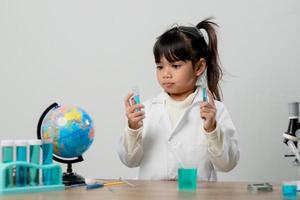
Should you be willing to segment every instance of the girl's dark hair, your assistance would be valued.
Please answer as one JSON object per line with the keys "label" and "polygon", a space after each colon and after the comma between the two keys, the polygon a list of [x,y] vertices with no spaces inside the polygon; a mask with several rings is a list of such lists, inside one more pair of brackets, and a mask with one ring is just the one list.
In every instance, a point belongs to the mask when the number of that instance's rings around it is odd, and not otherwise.
{"label": "girl's dark hair", "polygon": [[[221,89],[218,82],[222,79],[223,74],[220,63],[219,58],[217,44],[217,39],[215,27],[218,27],[218,25],[210,20],[212,18],[208,18],[198,23],[196,27],[190,26],[177,26],[170,29],[157,38],[157,40],[154,46],[153,51],[156,63],[159,63],[162,57],[165,57],[169,62],[180,61],[191,61],[194,67],[201,57],[206,60],[207,68],[207,80],[209,89],[212,93],[215,99],[221,101]],[[208,36],[208,46],[207,44],[202,33],[201,34],[200,29],[204,29]]]}

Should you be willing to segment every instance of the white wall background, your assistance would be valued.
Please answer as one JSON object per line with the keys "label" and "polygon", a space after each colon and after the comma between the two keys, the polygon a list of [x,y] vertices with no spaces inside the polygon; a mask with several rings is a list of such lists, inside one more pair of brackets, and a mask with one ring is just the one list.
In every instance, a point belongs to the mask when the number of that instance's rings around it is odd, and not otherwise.
{"label": "white wall background", "polygon": [[291,163],[292,159],[282,157],[289,150],[282,142],[282,134],[287,128],[288,123],[287,102],[300,100],[299,76],[300,50],[299,34],[300,30],[300,2],[296,0],[209,1],[189,0],[150,1],[130,0],[121,1],[79,0],[0,0],[0,139],[28,139],[36,137],[36,127],[39,116],[48,105],[55,101],[61,104],[78,105],[88,111],[94,120],[96,131],[95,141],[89,151],[84,154],[85,162],[75,165],[74,170],[87,177],[117,178],[121,176],[128,178],[137,177],[137,169],[126,168],[120,161],[116,152],[116,140],[123,131],[124,119],[123,99],[132,85],[139,85],[142,99],[147,99],[161,92],[155,77],[155,67],[152,51],[152,47],[157,37],[174,23],[196,23],[209,16],[214,16],[219,26],[219,44],[221,60],[226,72],[222,84],[224,99],[238,130],[240,139],[241,158],[239,164],[231,173],[219,174],[219,180],[262,181],[278,181],[300,178],[297,170]]}

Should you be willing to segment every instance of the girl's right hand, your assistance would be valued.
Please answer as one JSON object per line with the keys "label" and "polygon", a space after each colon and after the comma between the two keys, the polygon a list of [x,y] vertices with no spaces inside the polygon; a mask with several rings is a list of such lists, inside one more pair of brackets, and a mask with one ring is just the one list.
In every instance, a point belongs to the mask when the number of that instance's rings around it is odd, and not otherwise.
{"label": "girl's right hand", "polygon": [[[129,93],[125,98],[124,101],[126,113],[126,117],[128,118],[128,124],[129,128],[133,129],[137,129],[141,127],[143,125],[142,121],[145,117],[145,112],[141,109],[144,108],[144,105],[140,104],[135,104],[134,100],[133,99],[133,93]],[[139,111],[136,111],[137,110]]]}

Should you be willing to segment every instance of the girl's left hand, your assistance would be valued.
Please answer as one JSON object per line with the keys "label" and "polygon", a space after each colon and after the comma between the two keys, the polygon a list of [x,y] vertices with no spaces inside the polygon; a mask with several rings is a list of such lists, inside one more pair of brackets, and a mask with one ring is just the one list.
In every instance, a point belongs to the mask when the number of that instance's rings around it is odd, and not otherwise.
{"label": "girl's left hand", "polygon": [[209,101],[207,102],[201,102],[200,105],[200,115],[203,120],[204,118],[204,130],[207,132],[211,132],[215,130],[216,126],[216,109],[213,96],[209,90],[207,88],[207,93]]}

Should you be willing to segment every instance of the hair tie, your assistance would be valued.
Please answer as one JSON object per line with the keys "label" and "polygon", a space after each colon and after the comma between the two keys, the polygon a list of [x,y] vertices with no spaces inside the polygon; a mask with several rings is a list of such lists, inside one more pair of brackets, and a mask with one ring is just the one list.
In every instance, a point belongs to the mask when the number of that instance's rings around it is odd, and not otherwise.
{"label": "hair tie", "polygon": [[209,43],[209,38],[207,32],[204,28],[200,28],[199,30],[198,28],[199,33],[204,39],[208,47]]}

